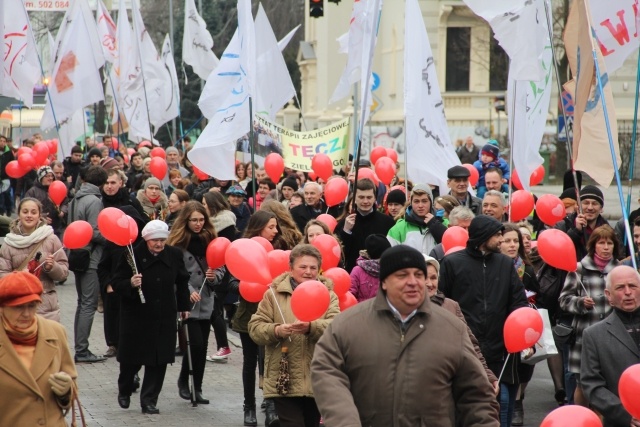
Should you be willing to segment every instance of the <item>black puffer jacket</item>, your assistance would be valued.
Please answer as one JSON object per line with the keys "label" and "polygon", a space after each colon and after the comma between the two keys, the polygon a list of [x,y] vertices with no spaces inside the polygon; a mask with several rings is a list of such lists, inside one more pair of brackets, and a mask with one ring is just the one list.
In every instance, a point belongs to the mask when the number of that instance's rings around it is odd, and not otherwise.
{"label": "black puffer jacket", "polygon": [[[580,260],[586,256],[587,254],[586,244],[591,234],[584,229],[580,231],[576,228],[575,223],[578,213],[568,214],[563,220],[558,222],[554,227],[554,228],[565,232],[570,237],[574,244],[577,259]],[[596,228],[609,223],[600,214],[597,219],[595,228]]]}
{"label": "black puffer jacket", "polygon": [[482,253],[477,249],[468,247],[464,250],[446,256],[442,259],[439,280],[439,289],[448,297],[459,303],[468,325],[478,340],[483,354],[490,369],[494,372],[500,372],[505,352],[503,333],[504,322],[510,313],[519,308],[528,306],[525,290],[509,257],[499,253]]}
{"label": "black puffer jacket", "polygon": [[349,272],[355,267],[359,254],[360,250],[365,249],[365,239],[372,234],[379,234],[386,235],[396,222],[392,218],[377,211],[374,206],[374,211],[366,215],[362,215],[358,210],[356,213],[356,221],[351,233],[344,232],[344,226],[346,218],[341,220],[336,227],[336,232],[339,232],[339,236],[344,246],[345,269]]}
{"label": "black puffer jacket", "polygon": [[102,200],[104,208],[110,207],[114,207],[119,208],[123,206],[131,206],[143,217],[147,217],[142,206],[139,201],[135,197],[130,195],[130,194],[126,188],[122,188],[114,195],[110,196],[106,194],[101,187]]}

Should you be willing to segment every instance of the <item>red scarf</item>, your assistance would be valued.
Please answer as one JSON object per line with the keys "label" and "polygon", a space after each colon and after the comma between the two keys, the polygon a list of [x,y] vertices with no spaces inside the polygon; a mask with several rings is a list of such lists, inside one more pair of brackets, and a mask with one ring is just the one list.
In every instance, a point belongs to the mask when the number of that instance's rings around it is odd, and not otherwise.
{"label": "red scarf", "polygon": [[28,327],[24,329],[15,328],[7,322],[4,316],[2,316],[2,322],[4,329],[12,344],[16,345],[29,346],[35,346],[37,342],[37,319],[34,317],[32,324]]}

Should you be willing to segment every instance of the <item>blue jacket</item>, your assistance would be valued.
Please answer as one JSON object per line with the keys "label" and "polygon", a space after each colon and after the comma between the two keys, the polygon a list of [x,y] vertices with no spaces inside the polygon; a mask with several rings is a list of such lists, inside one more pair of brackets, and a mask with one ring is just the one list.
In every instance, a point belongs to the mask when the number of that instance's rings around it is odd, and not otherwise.
{"label": "blue jacket", "polygon": [[473,163],[473,166],[478,170],[479,174],[479,179],[476,187],[485,187],[485,176],[486,170],[493,167],[498,168],[502,171],[503,178],[509,180],[510,178],[510,169],[508,164],[503,158],[499,158],[491,163],[483,164],[481,160],[478,160]]}

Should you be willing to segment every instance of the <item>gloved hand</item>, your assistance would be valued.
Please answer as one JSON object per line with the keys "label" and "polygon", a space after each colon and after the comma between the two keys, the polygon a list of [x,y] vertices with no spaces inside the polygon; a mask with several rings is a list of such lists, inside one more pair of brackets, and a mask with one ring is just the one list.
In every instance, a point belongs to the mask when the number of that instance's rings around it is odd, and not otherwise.
{"label": "gloved hand", "polygon": [[66,396],[69,392],[71,388],[73,380],[70,375],[64,372],[60,372],[53,374],[51,374],[48,381],[52,389],[53,393],[60,397]]}

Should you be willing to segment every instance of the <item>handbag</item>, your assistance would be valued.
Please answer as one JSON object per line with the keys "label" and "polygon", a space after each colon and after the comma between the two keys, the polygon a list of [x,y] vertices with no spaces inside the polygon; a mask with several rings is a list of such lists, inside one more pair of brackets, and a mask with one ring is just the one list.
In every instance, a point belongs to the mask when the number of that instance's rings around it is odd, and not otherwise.
{"label": "handbag", "polygon": [[74,381],[72,384],[72,390],[73,398],[71,404],[71,427],[76,427],[78,426],[76,418],[76,405],[78,410],[78,411],[82,425],[82,427],[86,427],[87,426],[83,410],[79,398],[79,394],[77,386]]}
{"label": "handbag", "polygon": [[536,352],[531,356],[527,358],[521,355],[521,362],[532,365],[558,354],[558,350],[555,344],[554,338],[548,313],[548,310],[540,308],[541,309],[536,309],[542,318],[544,327],[542,335],[534,347]]}
{"label": "handbag", "polygon": [[82,248],[78,249],[72,249],[69,251],[68,262],[69,270],[76,272],[82,273],[87,271],[89,267],[91,256],[91,252],[87,249]]}
{"label": "handbag", "polygon": [[553,328],[553,337],[555,341],[556,345],[561,347],[567,344],[572,345],[575,341],[575,330],[573,326],[561,323],[557,323]]}

